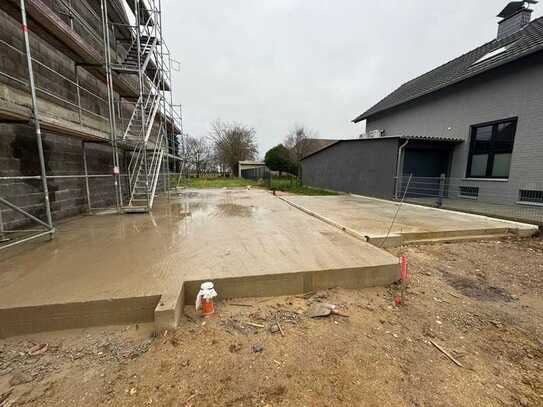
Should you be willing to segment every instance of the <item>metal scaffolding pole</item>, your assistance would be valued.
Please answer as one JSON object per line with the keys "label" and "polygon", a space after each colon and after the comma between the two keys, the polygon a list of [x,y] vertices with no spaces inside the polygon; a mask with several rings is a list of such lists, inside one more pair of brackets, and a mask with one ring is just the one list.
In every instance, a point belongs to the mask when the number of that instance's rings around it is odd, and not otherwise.
{"label": "metal scaffolding pole", "polygon": [[[162,102],[162,107],[163,113],[161,118],[163,125],[162,129],[165,134],[166,156],[165,187],[168,199],[170,199],[170,189],[169,185],[170,181],[169,164],[169,149],[168,124],[166,119],[167,117],[166,100],[165,79],[166,81],[164,58],[164,44],[162,28],[162,17],[161,0],[158,0],[158,13],[159,27],[160,49],[160,61],[156,64],[160,66],[162,78],[161,84]],[[170,80],[170,92],[171,90],[171,77]],[[169,119],[173,121],[173,117]]]}
{"label": "metal scaffolding pole", "polygon": [[[144,79],[143,77],[145,73],[142,69],[142,65],[141,56],[142,52],[141,43],[141,19],[140,4],[141,0],[134,0],[134,6],[136,17],[136,37],[137,53],[138,75],[140,95],[139,97],[140,103],[142,127],[141,133],[143,145],[142,146],[144,175],[146,206],[148,211],[152,210],[150,205],[151,198],[149,192],[149,173],[147,153],[147,122],[144,99],[144,95],[145,91],[144,86]],[[151,87],[148,93],[152,93]],[[154,123],[149,123],[150,127]]]}
{"label": "metal scaffolding pole", "polygon": [[112,148],[114,183],[117,209],[120,213],[123,204],[122,195],[120,175],[120,170],[117,141],[116,139],[115,112],[114,97],[112,79],[110,47],[110,43],[108,23],[108,10],[106,0],[101,0],[102,23],[103,31],[104,53],[108,96],[109,116]]}
{"label": "metal scaffolding pole", "polygon": [[0,208],[0,243],[2,243],[8,241],[9,239],[5,233],[4,225],[3,220],[2,210]]}
{"label": "metal scaffolding pole", "polygon": [[30,89],[31,91],[33,120],[35,128],[36,137],[40,166],[40,171],[43,190],[45,209],[48,229],[49,227],[50,236],[54,235],[54,228],[52,218],[47,180],[42,138],[39,117],[39,110],[37,102],[34,78],[30,45],[29,40],[25,2],[25,0],[21,0],[20,2],[22,22],[22,29],[24,36],[27,64],[28,68]]}
{"label": "metal scaffolding pole", "polygon": [[89,185],[88,170],[87,161],[86,146],[86,142],[82,140],[82,149],[83,163],[85,178],[86,195],[87,201],[88,210],[90,213],[92,209],[91,205],[90,190]]}
{"label": "metal scaffolding pole", "polygon": [[79,80],[79,75],[78,64],[74,62],[74,71],[76,87],[77,96],[78,114],[79,123],[81,126],[82,122],[82,115],[81,102],[81,98]]}

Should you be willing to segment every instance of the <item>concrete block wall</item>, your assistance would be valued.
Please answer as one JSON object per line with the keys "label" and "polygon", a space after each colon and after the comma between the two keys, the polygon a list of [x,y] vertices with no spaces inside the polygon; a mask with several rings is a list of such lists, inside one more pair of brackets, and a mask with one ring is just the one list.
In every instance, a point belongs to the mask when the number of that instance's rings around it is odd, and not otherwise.
{"label": "concrete block wall", "polygon": [[[34,128],[28,125],[16,124],[0,124],[0,177],[9,176],[34,176],[40,174],[40,170]],[[84,173],[83,167],[82,140],[45,131],[43,137],[46,168],[48,175],[80,175]],[[59,220],[87,212],[87,200],[84,178],[63,178],[61,179],[50,179],[48,183],[50,194],[51,207],[54,219]],[[0,196],[21,207],[41,219],[45,219],[41,180],[10,181],[0,180]],[[87,161],[89,174],[112,174],[112,153],[109,144],[87,144]],[[112,177],[94,179],[90,181],[92,207],[111,207],[115,205],[114,183]],[[27,219],[11,210],[3,207],[3,216],[5,227],[10,228],[28,224]]]}
{"label": "concrete block wall", "polygon": [[[96,49],[100,49],[102,46],[102,31],[101,16],[93,10],[85,0],[81,0],[68,2],[62,2],[58,0],[41,0],[69,26],[73,25],[73,29],[87,42]],[[72,10],[85,21],[86,26],[84,26],[80,19],[73,17],[75,18],[70,19],[69,10],[64,4],[71,4]]]}
{"label": "concrete block wall", "polygon": [[[74,62],[52,45],[55,41],[43,32],[39,32],[39,36],[34,32],[29,32],[29,38],[33,56],[37,61],[42,61],[50,67],[54,72],[34,63],[35,82],[37,86],[49,91],[72,102],[77,102],[75,88],[62,82],[56,73],[72,78],[74,74]],[[3,44],[0,48],[2,64],[0,68],[3,72],[26,81],[28,76],[25,56],[14,50],[13,50]],[[20,27],[21,22],[4,11],[0,9],[0,38],[18,50],[24,51],[24,39]]]}
{"label": "concrete block wall", "polygon": [[[46,65],[50,70],[34,62],[33,64],[36,87],[53,94],[54,97],[38,90],[38,97],[42,103],[46,102],[54,106],[42,108],[42,114],[78,123],[79,119],[77,105],[78,101],[75,71],[75,61],[61,51],[61,47],[56,46],[56,41],[42,30],[29,32],[30,41],[33,58]],[[17,50],[0,43],[0,71],[17,79],[15,80],[0,74],[0,85],[17,90],[27,92],[28,73],[25,55],[17,51],[24,51],[24,42],[20,27],[20,22],[9,13],[0,9],[0,40],[5,41]],[[81,87],[80,91],[81,107],[92,113],[83,111],[82,115],[90,120],[84,120],[84,125],[100,130],[105,130],[103,125],[93,123],[108,120],[107,88],[103,80],[96,77],[80,66],[78,70],[79,83]],[[18,93],[12,92],[13,97],[5,102],[28,106],[28,101],[14,97]],[[123,108],[123,118],[130,117],[132,109],[127,103]],[[122,135],[121,121],[118,119],[118,132]],[[114,97],[118,99],[119,95],[115,93]],[[1,95],[8,95],[6,91]]]}
{"label": "concrete block wall", "polygon": [[[110,133],[108,117],[107,89],[102,77],[94,76],[98,73],[78,66],[79,84],[96,95],[80,90],[81,106],[95,114],[83,112],[80,124],[77,106],[77,88],[74,83],[76,79],[74,55],[34,21],[30,21],[30,43],[34,59],[46,65],[49,69],[33,63],[36,84],[42,91],[38,91],[38,102],[41,118],[67,131],[89,134],[107,142]],[[24,40],[20,28],[20,16],[17,8],[8,2],[0,5],[0,39],[9,45],[0,43],[0,71],[12,77],[0,75],[0,107],[30,116],[31,101],[28,86],[28,73],[24,51]],[[0,123],[0,176],[38,176],[40,172],[34,128],[27,124]],[[62,132],[53,132],[43,129],[43,135],[47,175],[83,175],[82,139],[69,137]],[[58,220],[88,211],[85,181],[81,178],[49,179],[50,200],[54,219]],[[45,217],[41,180],[7,181],[0,180],[0,195],[41,218]],[[90,174],[112,174],[112,149],[108,144],[87,143],[87,161]],[[115,206],[114,181],[112,177],[89,179],[92,208],[102,208]],[[99,11],[99,2],[92,0],[72,1],[73,6],[84,19],[96,21],[91,10]],[[122,134],[133,109],[129,103],[124,103],[121,112],[116,108],[118,137]],[[12,211],[3,209],[5,227],[11,228],[28,223],[27,219]],[[69,19],[61,15],[57,0],[43,0],[46,4],[69,24]],[[125,174],[130,153],[122,153],[121,158],[121,172]],[[90,33],[74,23],[74,29],[85,41]],[[124,176],[122,188],[125,200],[128,195],[127,180]],[[101,27],[91,23],[93,32],[101,37]],[[101,48],[101,42],[89,41],[90,46]],[[151,140],[155,140],[158,128],[156,122]],[[67,101],[67,103],[43,92],[47,91]],[[115,94],[114,98],[118,101],[119,95]]]}
{"label": "concrete block wall", "polygon": [[[58,0],[41,0],[68,26],[73,27],[73,29],[84,41],[96,50],[101,50],[103,47],[103,38],[101,14],[101,7],[100,0],[79,0],[70,2]],[[127,54],[121,45],[117,50],[112,48],[112,55],[113,59],[118,51],[121,56]],[[70,3],[74,18],[70,18],[70,10],[65,6]],[[115,38],[112,30],[110,28],[110,37]],[[108,3],[112,2],[109,0]]]}

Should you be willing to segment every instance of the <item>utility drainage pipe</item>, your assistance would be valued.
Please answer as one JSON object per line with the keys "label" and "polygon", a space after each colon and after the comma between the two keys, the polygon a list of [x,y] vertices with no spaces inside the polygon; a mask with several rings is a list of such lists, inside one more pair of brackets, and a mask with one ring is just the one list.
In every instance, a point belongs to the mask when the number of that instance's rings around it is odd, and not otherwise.
{"label": "utility drainage pipe", "polygon": [[22,29],[24,37],[29,77],[30,91],[31,89],[33,120],[35,129],[40,166],[41,178],[44,196],[47,224],[52,236],[54,230],[51,211],[45,164],[42,139],[39,117],[39,110],[37,102],[36,93],[32,63],[31,51],[30,47],[28,31],[27,20],[25,5],[25,0],[21,0],[20,2],[22,22]]}
{"label": "utility drainage pipe", "polygon": [[395,199],[399,199],[399,198],[401,191],[401,166],[404,147],[405,148],[410,140],[407,140],[399,147],[398,152],[397,162],[396,175],[395,198]]}

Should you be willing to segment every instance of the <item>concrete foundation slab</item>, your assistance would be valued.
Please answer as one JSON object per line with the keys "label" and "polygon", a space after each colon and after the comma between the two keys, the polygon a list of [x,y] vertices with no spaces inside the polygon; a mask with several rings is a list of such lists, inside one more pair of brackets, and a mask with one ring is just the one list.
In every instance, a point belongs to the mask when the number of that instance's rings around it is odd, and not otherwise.
{"label": "concrete foundation slab", "polygon": [[159,328],[174,327],[180,317],[182,304],[193,302],[200,280],[215,280],[221,297],[265,296],[291,294],[334,286],[361,287],[389,284],[399,278],[399,262],[394,256],[306,214],[263,190],[223,189],[219,190],[185,190],[169,201],[163,197],[156,202],[151,214],[85,216],[60,225],[53,241],[37,242],[0,253],[0,337],[43,330],[79,327],[83,324],[93,325],[134,322],[153,319]]}
{"label": "concrete foundation slab", "polygon": [[[383,243],[388,247],[409,243],[423,243],[437,241],[445,241],[468,240],[511,235],[530,236],[538,232],[537,226],[476,215],[404,203],[401,207],[391,230],[391,223],[401,203],[396,202],[354,195],[340,195],[336,196],[283,196],[282,199],[296,207],[352,235],[364,236],[368,242],[380,247]],[[390,228],[390,235],[386,237]]]}

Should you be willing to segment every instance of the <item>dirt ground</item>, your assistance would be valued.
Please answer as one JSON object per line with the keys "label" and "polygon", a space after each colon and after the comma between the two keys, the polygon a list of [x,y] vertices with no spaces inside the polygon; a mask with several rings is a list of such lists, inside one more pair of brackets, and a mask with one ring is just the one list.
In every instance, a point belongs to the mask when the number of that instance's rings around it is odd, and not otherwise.
{"label": "dirt ground", "polygon": [[[35,406],[147,406],[474,406],[542,406],[543,400],[543,239],[428,245],[393,249],[394,254],[408,256],[409,281],[400,306],[395,305],[394,298],[401,291],[396,287],[356,290],[334,289],[305,296],[258,299],[234,299],[217,304],[217,315],[201,320],[189,306],[185,309],[189,316],[178,331],[155,334],[150,325],[85,329],[12,338],[0,342],[0,406],[30,405]],[[317,319],[308,318],[307,309],[316,302],[334,303],[347,317],[334,315]],[[280,326],[284,333],[270,331]],[[437,348],[448,353],[461,367]]]}

